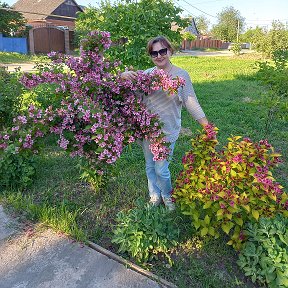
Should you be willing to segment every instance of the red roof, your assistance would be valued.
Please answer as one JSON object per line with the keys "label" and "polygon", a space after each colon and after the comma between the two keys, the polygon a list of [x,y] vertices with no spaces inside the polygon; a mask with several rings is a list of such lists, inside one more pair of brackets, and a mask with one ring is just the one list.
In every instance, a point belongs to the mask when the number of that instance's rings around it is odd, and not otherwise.
{"label": "red roof", "polygon": [[16,10],[22,13],[25,18],[29,20],[44,19],[48,17],[48,15],[53,14],[54,11],[61,5],[65,3],[68,5],[72,5],[78,7],[79,11],[83,11],[82,7],[81,7],[73,0],[22,0],[18,0],[12,7]]}

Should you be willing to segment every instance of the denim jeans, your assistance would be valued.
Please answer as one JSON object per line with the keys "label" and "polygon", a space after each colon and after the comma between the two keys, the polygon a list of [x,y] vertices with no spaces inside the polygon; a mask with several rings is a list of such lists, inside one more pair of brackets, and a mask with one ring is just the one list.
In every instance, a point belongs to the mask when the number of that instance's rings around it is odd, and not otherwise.
{"label": "denim jeans", "polygon": [[[158,199],[162,197],[162,198],[170,198],[172,190],[171,177],[169,169],[169,159],[160,161],[153,161],[153,155],[149,148],[150,142],[146,140],[143,140],[142,145],[143,150],[146,163],[146,173],[148,181],[148,188],[150,197]],[[175,145],[174,141],[170,146],[170,159],[172,156]]]}

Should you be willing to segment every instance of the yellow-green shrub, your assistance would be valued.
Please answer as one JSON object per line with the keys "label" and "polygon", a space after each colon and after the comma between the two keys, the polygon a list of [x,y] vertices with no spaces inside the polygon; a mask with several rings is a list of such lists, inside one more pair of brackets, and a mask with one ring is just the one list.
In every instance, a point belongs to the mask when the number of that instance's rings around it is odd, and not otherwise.
{"label": "yellow-green shrub", "polygon": [[194,226],[202,236],[208,235],[218,238],[221,230],[230,236],[229,245],[233,245],[234,249],[240,249],[242,243],[245,239],[242,229],[244,223],[257,220],[261,216],[271,216],[279,212],[288,215],[288,202],[287,194],[283,192],[282,187],[272,176],[272,170],[280,161],[280,154],[274,153],[274,149],[266,140],[262,140],[258,143],[253,143],[250,139],[237,136],[228,138],[229,142],[225,148],[218,152],[215,148],[217,142],[214,138],[218,129],[210,125],[206,125],[204,132],[192,140],[192,149],[183,158],[183,171],[179,174],[173,194],[174,197],[181,209],[183,214],[190,215]]}

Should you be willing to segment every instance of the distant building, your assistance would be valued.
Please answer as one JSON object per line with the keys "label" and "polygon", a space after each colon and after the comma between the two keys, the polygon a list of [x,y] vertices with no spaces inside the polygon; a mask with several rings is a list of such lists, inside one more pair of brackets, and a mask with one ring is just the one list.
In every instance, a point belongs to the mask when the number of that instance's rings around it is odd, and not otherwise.
{"label": "distant building", "polygon": [[[66,27],[70,30],[74,30],[75,24],[75,19],[72,19],[77,17],[76,12],[83,12],[83,6],[78,5],[75,0],[18,0],[13,6],[14,9],[22,13],[24,17],[27,21],[27,24],[33,27],[46,24],[58,26],[62,27]],[[64,17],[51,16],[53,15],[59,15]]]}
{"label": "distant building", "polygon": [[190,25],[184,29],[184,32],[189,32],[194,35],[198,37],[200,36],[200,33],[196,25],[194,18],[192,18],[191,21]]}
{"label": "distant building", "polygon": [[[189,32],[194,35],[198,37],[200,36],[199,30],[197,28],[194,18],[191,18],[191,22],[190,22],[189,26],[188,26],[184,29],[181,31],[180,32],[180,33]],[[176,31],[179,29],[179,26],[174,23],[172,23],[171,28],[171,30]]]}

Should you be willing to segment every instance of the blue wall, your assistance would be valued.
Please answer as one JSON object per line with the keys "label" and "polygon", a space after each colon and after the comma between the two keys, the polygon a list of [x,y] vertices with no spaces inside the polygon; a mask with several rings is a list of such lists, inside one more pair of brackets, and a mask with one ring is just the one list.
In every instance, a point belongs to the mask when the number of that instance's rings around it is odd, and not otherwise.
{"label": "blue wall", "polygon": [[27,44],[27,38],[20,38],[4,37],[0,32],[0,51],[5,52],[16,52],[26,54],[28,53]]}

